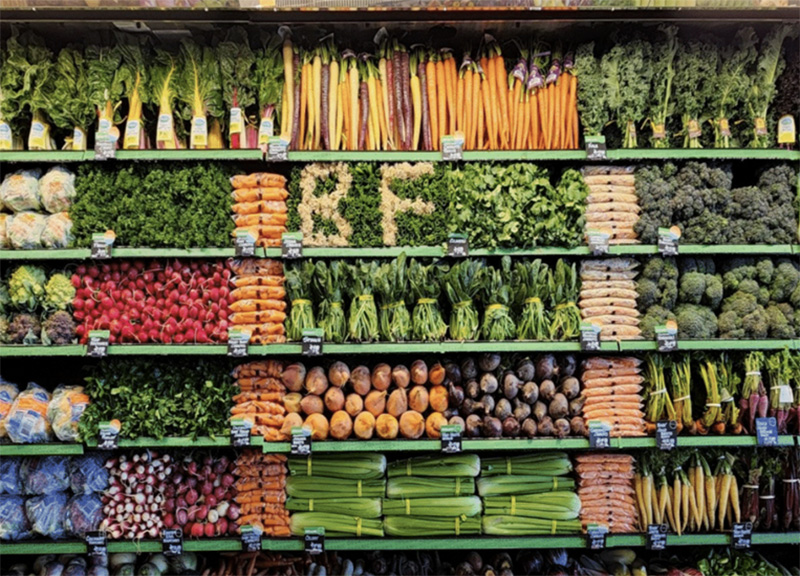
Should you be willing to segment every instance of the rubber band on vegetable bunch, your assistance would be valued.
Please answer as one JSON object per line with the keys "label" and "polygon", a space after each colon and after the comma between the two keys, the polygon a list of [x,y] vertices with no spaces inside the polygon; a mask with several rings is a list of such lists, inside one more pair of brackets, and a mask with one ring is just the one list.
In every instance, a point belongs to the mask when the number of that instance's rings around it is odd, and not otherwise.
{"label": "rubber band on vegetable bunch", "polygon": [[379,339],[379,324],[377,308],[374,297],[375,283],[379,268],[378,261],[359,261],[350,267],[351,288],[350,292],[351,300],[348,322],[349,336],[354,342],[370,342]]}
{"label": "rubber band on vegetable bunch", "polygon": [[347,339],[348,333],[347,321],[343,306],[343,296],[348,280],[349,268],[346,263],[339,261],[326,262],[325,260],[320,260],[315,264],[314,279],[314,285],[317,299],[319,303],[317,316],[319,327],[323,329],[325,341],[341,343]]}
{"label": "rubber band on vegetable bunch", "polygon": [[376,279],[375,289],[381,301],[379,316],[380,334],[383,340],[393,342],[401,342],[409,339],[411,334],[411,318],[405,300],[405,296],[408,292],[408,278],[406,262],[406,254],[402,253],[394,260],[381,264]]}
{"label": "rubber band on vegetable bunch", "polygon": [[441,280],[445,272],[444,268],[435,264],[422,265],[418,260],[412,260],[408,270],[409,282],[412,294],[416,300],[412,315],[412,335],[414,340],[423,341],[440,341],[446,336],[447,326],[443,320],[439,306],[439,299],[441,291]]}
{"label": "rubber band on vegetable bunch", "polygon": [[488,266],[483,270],[483,282],[481,298],[485,306],[483,323],[481,329],[482,337],[487,340],[497,341],[512,340],[516,334],[516,326],[513,319],[510,307],[512,303],[511,287],[512,282],[511,261],[510,256],[505,256],[501,259],[500,268]]}
{"label": "rubber band on vegetable bunch", "polygon": [[545,308],[545,302],[550,302],[549,289],[550,267],[539,259],[531,261],[517,261],[514,270],[514,290],[518,308],[520,312],[517,324],[517,338],[521,340],[529,340],[540,341],[550,339],[550,326]]}
{"label": "rubber band on vegetable bunch", "polygon": [[550,339],[563,341],[575,339],[580,335],[581,313],[577,303],[580,287],[576,263],[569,264],[564,260],[558,260],[550,275],[549,283],[550,303]]}
{"label": "rubber band on vegetable bunch", "polygon": [[302,262],[286,266],[285,274],[286,280],[285,284],[288,298],[291,306],[289,318],[287,320],[287,335],[289,340],[300,341],[304,330],[316,328],[316,324],[312,301],[312,292],[315,267],[313,262],[307,260]]}
{"label": "rubber band on vegetable bunch", "polygon": [[469,259],[453,264],[450,269],[444,276],[445,289],[451,306],[449,329],[449,335],[452,340],[461,341],[477,340],[480,329],[479,315],[474,303],[480,292],[482,286],[483,272],[485,265],[484,261],[480,260]]}

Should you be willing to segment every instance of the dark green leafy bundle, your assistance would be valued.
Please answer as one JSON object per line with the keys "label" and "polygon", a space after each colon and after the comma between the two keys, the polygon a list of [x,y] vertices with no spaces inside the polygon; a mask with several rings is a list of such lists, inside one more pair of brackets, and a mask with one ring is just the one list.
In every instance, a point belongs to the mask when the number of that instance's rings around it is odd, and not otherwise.
{"label": "dark green leafy bundle", "polygon": [[[447,214],[452,197],[452,193],[449,187],[449,168],[440,164],[434,164],[432,174],[425,174],[418,177],[405,179],[397,178],[388,183],[391,190],[399,199],[419,200],[432,203],[434,207],[434,214],[418,214],[411,210],[395,214],[396,232],[396,246],[430,246],[440,244],[447,240],[448,227],[442,223],[442,216]],[[384,219],[384,238],[386,235],[386,228],[387,223]],[[379,189],[374,192],[379,193]]]}
{"label": "dark green leafy bundle", "polygon": [[[88,89],[88,65],[83,55],[83,49],[79,47],[69,47],[61,50],[55,64],[55,71],[54,90],[58,105],[51,108],[50,113],[54,123],[58,128],[72,133],[74,137],[68,137],[67,141],[73,150],[86,149],[87,137],[96,113],[91,103],[87,98]],[[77,141],[74,136],[79,129],[82,134],[82,142]]]}
{"label": "dark green leafy bundle", "polygon": [[122,56],[118,48],[113,47],[91,45],[86,48],[85,57],[88,63],[88,81],[89,87],[88,98],[92,105],[96,107],[99,128],[109,129],[122,121],[122,115],[119,109],[124,87],[122,80],[121,63]]}
{"label": "dark green leafy bundle", "polygon": [[574,71],[578,78],[578,109],[585,136],[600,136],[609,117],[609,111],[606,96],[606,90],[603,73],[600,69],[600,59],[595,56],[595,43],[591,42],[580,46],[576,51]]}
{"label": "dark green leafy bundle", "polygon": [[475,307],[474,301],[479,295],[483,284],[485,263],[483,260],[467,259],[452,265],[444,277],[445,288],[450,304],[451,311],[450,315],[449,332],[450,338],[457,341],[476,340],[479,334],[480,328],[479,314]]}
{"label": "dark green leafy bundle", "polygon": [[714,79],[714,89],[711,94],[710,105],[712,113],[711,121],[715,131],[715,148],[731,148],[731,135],[730,120],[741,120],[732,116],[738,113],[750,89],[752,80],[749,70],[755,61],[757,54],[756,46],[758,39],[755,32],[752,28],[748,27],[738,30],[732,43],[726,44],[720,50],[719,66]]}
{"label": "dark green leafy bundle", "polygon": [[576,169],[567,169],[563,173],[553,193],[554,206],[548,218],[544,221],[543,244],[549,246],[558,246],[573,247],[581,244],[585,221],[586,200],[590,191],[583,178],[582,174]]}
{"label": "dark green leafy bundle", "polygon": [[278,35],[272,35],[267,37],[263,43],[263,48],[256,51],[255,58],[254,80],[261,121],[267,119],[272,120],[275,127],[274,133],[279,134],[278,118],[281,105],[284,80],[283,59],[281,50],[282,42]]}
{"label": "dark green leafy bundle", "polygon": [[623,45],[619,43],[614,43],[604,54],[599,64],[599,68],[603,80],[604,98],[608,116],[606,121],[610,122],[620,117],[620,110],[622,103],[622,84],[621,69],[622,63],[625,57],[625,53]]}
{"label": "dark green leafy bundle", "polygon": [[647,40],[635,39],[623,44],[623,57],[619,65],[619,77],[620,103],[618,125],[624,133],[623,142],[623,148],[637,148],[638,144],[636,126],[645,118],[648,98],[653,72],[651,64],[652,54],[652,46]]}
{"label": "dark green leafy bundle", "polygon": [[345,341],[348,333],[346,316],[343,307],[343,297],[348,280],[349,267],[342,261],[334,260],[329,263],[324,260],[319,260],[316,264],[316,269],[314,275],[314,284],[318,306],[318,326],[323,329],[325,341],[340,343]]}
{"label": "dark green leafy bundle", "polygon": [[416,301],[412,315],[412,336],[415,341],[438,341],[443,339],[447,332],[447,326],[443,320],[439,305],[439,300],[441,289],[442,279],[447,270],[434,264],[424,265],[417,260],[412,260],[409,266],[408,275],[411,292]]}
{"label": "dark green leafy bundle", "polygon": [[79,429],[82,440],[97,439],[100,422],[118,419],[122,423],[121,438],[184,436],[193,438],[223,434],[229,429],[228,421],[231,399],[236,392],[226,363],[194,359],[190,360],[174,359],[169,362],[136,359],[99,363],[91,367],[85,390],[92,401],[80,418]]}
{"label": "dark green leafy bundle", "polygon": [[718,60],[717,46],[710,42],[693,40],[681,43],[677,58],[677,73],[674,80],[676,107],[676,112],[681,116],[684,136],[683,148],[701,148],[700,137],[703,123],[705,119],[703,115],[708,114],[708,107],[714,88],[714,77],[716,73]]}
{"label": "dark green leafy bundle", "polygon": [[242,148],[249,147],[246,136],[246,126],[254,124],[255,108],[257,103],[256,94],[255,70],[256,56],[250,48],[248,36],[244,28],[235,27],[228,30],[224,41],[218,44],[217,49],[223,100],[229,111],[238,108],[241,112],[241,131],[230,133],[231,148]]}
{"label": "dark green leafy bundle", "polygon": [[360,260],[350,268],[351,284],[351,302],[348,321],[349,335],[354,342],[369,342],[377,340],[379,336],[379,325],[377,309],[374,297],[376,279],[379,268],[378,262],[373,260],[368,262]]}
{"label": "dark green leafy bundle", "polygon": [[513,279],[510,256],[503,256],[499,267],[487,266],[483,271],[484,279],[482,283],[481,300],[485,307],[481,333],[483,340],[502,341],[514,339],[516,335],[516,326],[511,314],[512,294],[512,285]]}
{"label": "dark green leafy bundle", "polygon": [[287,339],[294,341],[301,341],[304,330],[317,328],[314,314],[312,300],[312,289],[315,271],[315,264],[308,259],[300,263],[285,266],[285,286],[290,305],[290,313],[286,323]]}
{"label": "dark green leafy bundle", "polygon": [[411,333],[411,319],[405,300],[408,291],[407,262],[406,253],[402,253],[394,260],[381,264],[375,283],[375,290],[381,301],[379,322],[381,337],[385,341],[398,342],[409,340]]}
{"label": "dark green leafy bundle", "polygon": [[669,148],[668,120],[672,117],[675,107],[673,98],[674,80],[676,73],[676,60],[679,47],[677,26],[659,26],[659,30],[664,33],[664,38],[654,42],[651,60],[652,76],[652,86],[650,90],[649,115],[652,131],[652,144],[654,148]]}
{"label": "dark green leafy bundle", "polygon": [[13,29],[12,34],[3,50],[0,50],[0,121],[7,123],[12,131],[13,149],[23,149],[22,136],[29,124],[30,114],[26,107],[24,97],[24,82],[26,67],[26,60],[24,51],[19,43],[17,30]]}
{"label": "dark green leafy bundle", "polygon": [[570,264],[564,259],[559,259],[551,273],[549,282],[550,302],[550,339],[563,341],[577,338],[580,332],[581,315],[577,304],[580,288],[578,273],[576,263]]}
{"label": "dark green leafy bundle", "polygon": [[550,338],[550,324],[546,310],[545,303],[550,301],[549,289],[550,267],[539,259],[531,261],[517,261],[514,270],[514,276],[513,291],[517,306],[520,311],[517,327],[517,338],[521,340],[546,340]]}

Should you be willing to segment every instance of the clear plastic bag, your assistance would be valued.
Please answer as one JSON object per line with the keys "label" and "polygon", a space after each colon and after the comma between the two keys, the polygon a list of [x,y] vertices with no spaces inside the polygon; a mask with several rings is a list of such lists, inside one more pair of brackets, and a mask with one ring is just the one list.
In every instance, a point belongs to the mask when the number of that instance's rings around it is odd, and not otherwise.
{"label": "clear plastic bag", "polygon": [[109,472],[105,467],[106,455],[102,453],[93,453],[78,457],[73,457],[69,463],[69,480],[70,488],[75,494],[80,494],[104,491],[108,486]]}
{"label": "clear plastic bag", "polygon": [[53,214],[68,211],[76,194],[75,187],[75,175],[64,167],[55,167],[48,171],[39,181],[39,195],[42,206],[49,212]]}
{"label": "clear plastic bag", "polygon": [[25,512],[25,500],[20,496],[4,495],[0,495],[0,540],[18,540],[30,537],[31,527]]}
{"label": "clear plastic bag", "polygon": [[72,497],[67,504],[65,515],[65,529],[68,534],[84,539],[86,532],[96,530],[104,517],[102,502],[100,496],[93,494],[80,494]]}
{"label": "clear plastic bag", "polygon": [[37,249],[42,247],[42,234],[47,224],[48,217],[38,213],[26,211],[18,213],[8,218],[6,225],[6,233],[11,247],[15,249]]}
{"label": "clear plastic bag", "polygon": [[68,466],[69,458],[61,456],[47,456],[45,457],[32,457],[23,459],[20,471],[20,475],[23,485],[26,494],[46,494],[66,490],[69,486]]}
{"label": "clear plastic bag", "polygon": [[11,246],[7,233],[7,225],[10,214],[0,213],[0,249],[7,249]]}
{"label": "clear plastic bag", "polygon": [[[80,557],[69,559],[62,576],[87,576],[87,564],[86,559]],[[42,575],[45,576],[51,576],[49,575]],[[53,576],[58,576],[54,574]]]}
{"label": "clear plastic bag", "polygon": [[23,494],[23,488],[20,476],[20,469],[22,462],[21,458],[12,457],[10,458],[0,458],[0,494],[6,494],[19,495]]}
{"label": "clear plastic bag", "polygon": [[25,502],[25,510],[33,532],[54,539],[62,538],[65,534],[65,512],[68,499],[66,492],[54,492],[30,498]]}
{"label": "clear plastic bag", "polygon": [[53,432],[59,440],[66,442],[75,442],[78,438],[78,424],[80,418],[90,401],[82,386],[62,386],[56,388],[47,409],[47,418],[50,423]]}
{"label": "clear plastic bag", "polygon": [[40,240],[42,245],[46,248],[65,248],[69,246],[73,240],[73,236],[71,232],[73,224],[67,212],[62,212],[53,214],[46,218],[46,222],[41,234]]}
{"label": "clear plastic bag", "polygon": [[41,205],[39,191],[39,178],[41,174],[40,170],[23,170],[7,175],[0,186],[0,198],[5,206],[14,212],[19,212],[27,210],[41,210]]}
{"label": "clear plastic bag", "polygon": [[3,438],[7,436],[6,425],[6,420],[15,399],[19,393],[18,387],[14,384],[6,381],[0,377],[0,438]]}
{"label": "clear plastic bag", "polygon": [[15,443],[42,443],[51,440],[51,429],[47,417],[47,410],[51,397],[45,389],[34,383],[29,383],[27,388],[17,396],[5,420],[6,428],[9,438]]}

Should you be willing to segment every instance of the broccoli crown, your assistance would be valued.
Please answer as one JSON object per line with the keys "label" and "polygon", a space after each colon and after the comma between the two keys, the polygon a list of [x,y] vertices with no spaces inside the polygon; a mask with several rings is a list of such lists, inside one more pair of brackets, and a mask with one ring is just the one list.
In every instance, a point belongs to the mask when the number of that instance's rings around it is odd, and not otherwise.
{"label": "broccoli crown", "polygon": [[637,305],[640,310],[647,310],[656,305],[660,296],[657,283],[653,280],[648,278],[642,278],[637,281],[636,287],[638,295],[637,300]]}
{"label": "broccoli crown", "polygon": [[789,304],[796,309],[800,310],[800,285],[800,283],[791,294],[789,300]]}
{"label": "broccoli crown", "polygon": [[670,310],[674,307],[678,291],[677,283],[678,273],[674,258],[655,257],[648,260],[637,283],[637,290],[639,294],[638,303],[640,310],[645,310],[652,306],[657,304]]}
{"label": "broccoli crown", "polygon": [[756,273],[758,282],[762,284],[771,284],[775,268],[774,264],[771,258],[761,258],[756,264]]}
{"label": "broccoli crown", "polygon": [[642,209],[639,219],[634,225],[634,229],[644,243],[656,243],[658,236],[658,228],[664,226],[670,226],[673,221],[671,200],[673,195],[673,188],[668,179],[672,174],[672,170],[667,171],[667,166],[675,169],[674,165],[667,165],[660,167],[655,165],[648,165],[637,168],[635,175],[635,187],[639,204]]}
{"label": "broccoli crown", "polygon": [[703,304],[714,310],[718,308],[723,298],[724,294],[722,279],[719,275],[706,274],[706,285],[703,297]]}
{"label": "broccoli crown", "polygon": [[639,326],[643,338],[647,339],[651,339],[655,338],[655,327],[664,324],[668,321],[676,321],[676,316],[670,310],[658,305],[654,305],[648,309],[646,313],[641,319]]}
{"label": "broccoli crown", "polygon": [[734,258],[726,262],[723,271],[723,285],[726,292],[733,292],[739,289],[739,284],[744,280],[751,280],[756,278],[758,270],[755,264],[755,260],[751,258]]}
{"label": "broccoli crown", "polygon": [[717,318],[713,311],[706,307],[692,304],[679,304],[674,311],[679,329],[679,338],[684,339],[706,339],[715,338],[717,331]]}
{"label": "broccoli crown", "polygon": [[740,290],[725,298],[722,303],[722,312],[732,312],[741,318],[755,311],[759,306],[755,295],[744,292]]}
{"label": "broccoli crown", "polygon": [[707,275],[700,272],[687,272],[680,276],[678,299],[681,303],[700,304],[703,298],[706,288],[706,281]]}
{"label": "broccoli crown", "polygon": [[758,298],[760,290],[759,283],[753,279],[747,278],[738,283],[738,291],[744,292]]}
{"label": "broccoli crown", "polygon": [[680,259],[680,273],[683,274],[690,272],[699,272],[705,274],[716,274],[716,266],[714,261],[712,258],[700,257],[688,257]]}
{"label": "broccoli crown", "polygon": [[767,317],[768,325],[769,337],[779,339],[790,339],[796,337],[796,332],[794,326],[794,313],[790,306],[787,311],[779,305],[774,304],[767,307],[765,311]]}
{"label": "broccoli crown", "polygon": [[723,301],[723,312],[719,318],[719,329],[721,338],[742,338],[759,339],[766,338],[769,332],[768,316],[763,306],[759,305],[755,296],[741,291],[738,291]]}
{"label": "broccoli crown", "polygon": [[797,264],[787,260],[783,260],[777,265],[770,287],[770,295],[772,301],[779,302],[788,301],[800,282],[800,269]]}

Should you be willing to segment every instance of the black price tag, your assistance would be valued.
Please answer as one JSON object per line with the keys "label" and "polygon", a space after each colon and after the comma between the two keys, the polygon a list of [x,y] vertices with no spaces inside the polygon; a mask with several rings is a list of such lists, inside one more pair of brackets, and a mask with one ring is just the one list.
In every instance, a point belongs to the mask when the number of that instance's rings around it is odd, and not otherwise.
{"label": "black price tag", "polygon": [[658,551],[665,550],[667,541],[668,524],[650,524],[647,531],[646,548],[648,550]]}
{"label": "black price tag", "polygon": [[747,549],[751,548],[752,540],[752,532],[753,526],[752,522],[742,522],[740,523],[734,523],[732,533],[732,545],[734,549]]}
{"label": "black price tag", "polygon": [[592,255],[597,256],[608,254],[610,246],[609,247],[609,242],[611,234],[608,230],[592,229],[587,229],[586,231],[587,243]]}
{"label": "black price tag", "polygon": [[304,531],[304,551],[309,554],[315,555],[324,553],[324,542],[325,538],[324,533],[324,528],[306,528]]}
{"label": "black price tag", "polygon": [[291,431],[292,435],[291,444],[291,454],[294,455],[311,456],[312,440],[310,431],[302,427],[294,427]]}
{"label": "black price tag", "polygon": [[665,451],[671,451],[676,447],[677,439],[677,423],[674,419],[667,421],[660,421],[656,423],[656,444],[659,449]]}
{"label": "black price tag", "polygon": [[163,531],[162,542],[162,553],[166,556],[180,556],[183,552],[183,535],[182,531],[179,527],[178,529],[167,529]]}
{"label": "black price tag", "polygon": [[677,256],[679,252],[680,229],[676,227],[670,228],[658,228],[658,252],[663,256]]}
{"label": "black price tag", "polygon": [[103,558],[107,556],[107,543],[106,532],[102,531],[91,531],[85,533],[85,539],[87,547],[87,552],[90,557]]}
{"label": "black price tag", "polygon": [[267,150],[267,160],[273,162],[283,162],[288,161],[288,147],[289,143],[279,137],[270,137],[268,141]]}
{"label": "black price tag", "polygon": [[98,137],[96,137],[94,152],[95,152],[95,161],[103,161],[111,159],[115,159],[116,145],[116,141],[107,138],[105,139]]}
{"label": "black price tag", "polygon": [[463,158],[463,147],[464,141],[463,136],[459,137],[458,135],[455,136],[443,136],[441,140],[442,152],[442,161],[461,161]]}
{"label": "black price tag", "polygon": [[302,356],[321,356],[323,353],[323,339],[324,333],[322,329],[307,329],[302,331],[302,337],[301,341],[302,345]]}
{"label": "black price tag", "polygon": [[447,247],[447,256],[457,258],[465,258],[469,256],[469,243],[467,234],[462,234],[450,234],[448,238]]}
{"label": "black price tag", "polygon": [[774,417],[766,417],[764,418],[756,418],[756,424],[757,446],[778,446],[778,434],[776,418]]}
{"label": "black price tag", "polygon": [[243,525],[240,530],[241,534],[242,550],[246,552],[257,552],[262,550],[262,533],[259,528],[251,525]]}
{"label": "black price tag", "polygon": [[590,448],[603,449],[607,449],[611,447],[610,442],[610,427],[604,423],[595,421],[589,421],[589,438]]}
{"label": "black price tag", "polygon": [[235,418],[231,420],[231,439],[233,447],[243,447],[251,445],[251,435],[252,423],[241,418]]}
{"label": "black price tag", "polygon": [[249,331],[236,328],[228,328],[227,355],[233,357],[244,357],[248,355],[248,346],[251,334]]}
{"label": "black price tag", "polygon": [[590,352],[599,351],[601,347],[600,336],[600,327],[595,324],[587,322],[583,322],[580,326],[580,340],[581,350]]}
{"label": "black price tag", "polygon": [[109,340],[110,336],[110,331],[106,330],[93,330],[89,332],[89,339],[87,347],[87,356],[94,358],[99,358],[106,357],[108,353]]}
{"label": "black price tag", "polygon": [[587,528],[587,542],[589,550],[602,550],[606,548],[606,538],[608,530],[606,526],[596,525],[589,525]]}
{"label": "black price tag", "polygon": [[249,231],[236,231],[234,242],[235,252],[235,257],[255,257],[256,237]]}
{"label": "black price tag", "polygon": [[457,425],[445,425],[441,427],[441,440],[442,452],[450,454],[455,453],[460,453],[462,450],[462,433],[461,426]]}
{"label": "black price tag", "polygon": [[586,137],[585,141],[587,156],[587,160],[594,161],[603,160],[607,160],[607,150],[605,137],[601,136],[596,136],[594,137]]}
{"label": "black price tag", "polygon": [[111,236],[107,233],[92,234],[92,242],[90,254],[90,257],[97,260],[102,259],[109,259],[112,255],[111,253],[115,237],[112,232]]}
{"label": "black price tag", "polygon": [[121,428],[121,423],[117,420],[111,420],[113,421],[101,422],[99,424],[99,439],[97,447],[98,450],[115,450],[118,446],[118,439]]}
{"label": "black price tag", "polygon": [[285,259],[297,259],[302,258],[303,254],[302,239],[302,234],[296,233],[283,233],[281,240],[281,256]]}
{"label": "black price tag", "polygon": [[669,321],[663,325],[657,325],[654,329],[656,338],[657,348],[658,352],[673,352],[677,350],[678,346],[678,327],[675,321]]}

